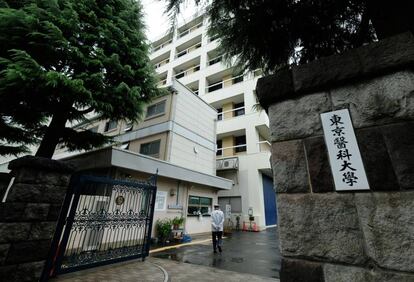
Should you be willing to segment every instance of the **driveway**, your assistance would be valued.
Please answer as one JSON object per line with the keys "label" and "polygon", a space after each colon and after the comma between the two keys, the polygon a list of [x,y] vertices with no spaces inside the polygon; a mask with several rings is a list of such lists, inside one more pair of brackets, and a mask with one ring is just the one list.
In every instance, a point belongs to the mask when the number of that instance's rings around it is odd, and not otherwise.
{"label": "driveway", "polygon": [[259,232],[233,232],[232,236],[228,237],[223,240],[223,253],[214,254],[210,241],[198,244],[189,245],[158,252],[152,253],[151,256],[157,258],[168,259],[180,262],[212,267],[241,273],[245,273],[274,278],[279,278],[280,263],[281,261],[278,243],[277,228],[270,228],[265,231]]}

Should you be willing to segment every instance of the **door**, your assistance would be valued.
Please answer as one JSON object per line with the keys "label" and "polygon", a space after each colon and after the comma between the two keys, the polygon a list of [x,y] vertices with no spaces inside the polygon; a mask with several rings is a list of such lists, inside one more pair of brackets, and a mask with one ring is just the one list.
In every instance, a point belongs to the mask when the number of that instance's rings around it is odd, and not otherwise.
{"label": "door", "polygon": [[265,218],[266,226],[276,225],[277,223],[276,197],[276,194],[273,188],[273,183],[272,178],[269,177],[265,175],[262,175],[263,183],[264,206],[265,208]]}

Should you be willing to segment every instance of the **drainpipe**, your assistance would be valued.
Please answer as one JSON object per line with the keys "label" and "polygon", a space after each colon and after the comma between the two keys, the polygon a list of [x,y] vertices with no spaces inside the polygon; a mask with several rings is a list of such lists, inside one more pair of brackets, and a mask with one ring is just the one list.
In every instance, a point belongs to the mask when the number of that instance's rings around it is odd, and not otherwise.
{"label": "drainpipe", "polygon": [[176,196],[176,206],[178,206],[179,198],[180,185],[181,181],[179,179],[177,182],[177,188],[176,193],[177,191]]}

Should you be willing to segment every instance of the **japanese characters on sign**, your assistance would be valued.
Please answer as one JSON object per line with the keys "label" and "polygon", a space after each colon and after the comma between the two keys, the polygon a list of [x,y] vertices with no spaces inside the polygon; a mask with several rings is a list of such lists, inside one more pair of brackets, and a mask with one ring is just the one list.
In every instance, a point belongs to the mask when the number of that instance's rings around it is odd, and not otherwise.
{"label": "japanese characters on sign", "polygon": [[321,114],[321,117],[325,140],[328,151],[330,163],[335,185],[335,189],[338,191],[364,190],[368,190],[369,186],[362,160],[358,146],[349,112],[347,109],[334,111]]}

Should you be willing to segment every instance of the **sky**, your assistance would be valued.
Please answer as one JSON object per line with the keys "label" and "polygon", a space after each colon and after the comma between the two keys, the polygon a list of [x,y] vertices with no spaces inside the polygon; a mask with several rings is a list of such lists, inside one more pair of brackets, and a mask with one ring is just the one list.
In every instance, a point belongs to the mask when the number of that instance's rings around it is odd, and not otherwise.
{"label": "sky", "polygon": [[[171,27],[171,23],[168,17],[164,12],[166,8],[166,0],[140,0],[144,8],[145,18],[145,23],[147,27],[147,38],[152,41],[154,39],[159,37],[165,33]],[[193,15],[197,10],[197,9],[193,3],[193,1],[185,1],[186,3],[181,7],[182,12],[179,16],[178,20],[179,22],[183,21]]]}

